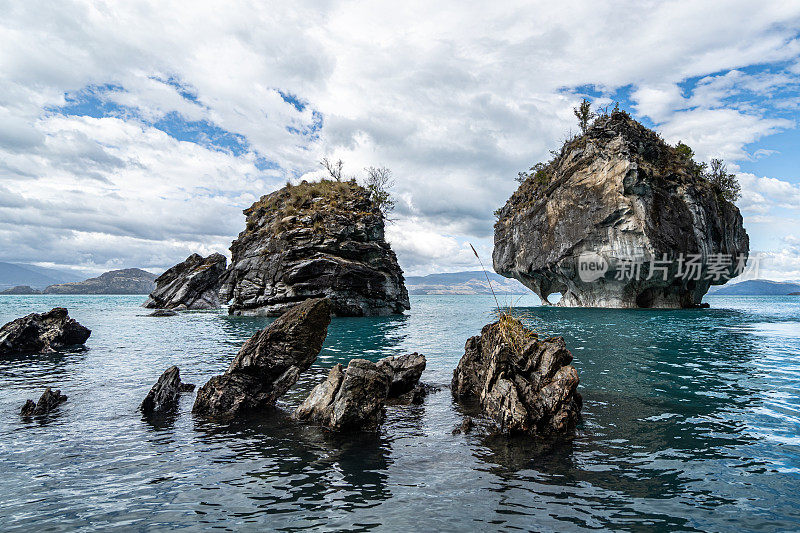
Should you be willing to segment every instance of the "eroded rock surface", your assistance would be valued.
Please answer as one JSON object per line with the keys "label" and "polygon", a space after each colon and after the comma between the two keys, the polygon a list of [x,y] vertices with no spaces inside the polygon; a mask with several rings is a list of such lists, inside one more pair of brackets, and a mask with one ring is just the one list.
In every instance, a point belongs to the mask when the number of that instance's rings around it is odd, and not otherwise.
{"label": "eroded rock surface", "polygon": [[179,367],[175,366],[171,366],[162,374],[146,396],[141,405],[140,409],[144,415],[148,416],[166,414],[177,409],[181,392],[191,392],[194,388],[194,384],[181,383]]}
{"label": "eroded rock surface", "polygon": [[398,397],[411,391],[418,386],[419,380],[426,367],[426,356],[416,353],[414,353],[398,356],[390,356],[379,360],[376,364],[378,368],[386,373],[390,381],[388,396],[390,398]]}
{"label": "eroded rock surface", "polygon": [[339,182],[324,180],[286,187],[263,197],[244,212],[247,217],[247,227],[231,245],[232,261],[221,292],[223,300],[230,301],[229,311],[233,314],[277,315],[298,302],[309,298],[328,297],[331,301],[333,314],[341,316],[365,316],[401,313],[410,307],[403,276],[395,255],[384,237],[384,217],[365,189],[352,181]]}
{"label": "eroded rock surface", "polygon": [[352,359],[345,370],[340,363],[332,367],[325,381],[316,386],[295,412],[295,417],[300,420],[307,421],[338,431],[343,430],[369,430],[377,428],[383,420],[385,412],[385,404],[389,391],[390,379],[385,370],[378,367],[375,363],[362,359]]}
{"label": "eroded rock surface", "polygon": [[193,409],[193,413],[215,417],[226,417],[249,411],[259,410],[270,406],[296,382],[300,374],[309,368],[321,350],[330,320],[331,303],[327,298],[308,300],[290,309],[268,327],[257,333],[244,344],[225,373],[214,377],[199,389]]}
{"label": "eroded rock surface", "polygon": [[0,355],[19,353],[51,353],[72,346],[83,345],[90,336],[91,331],[69,317],[67,308],[56,307],[44,314],[33,313],[5,324],[0,330]]}
{"label": "eroded rock surface", "polygon": [[[712,284],[722,284],[735,275],[738,261],[749,254],[749,242],[738,207],[721,197],[721,192],[699,173],[696,164],[623,112],[598,119],[586,133],[567,143],[553,161],[527,178],[500,211],[495,227],[493,262],[495,271],[504,276],[516,278],[536,293],[546,303],[551,293],[563,293],[559,305],[603,307],[650,307],[673,308],[697,306]],[[682,268],[678,260],[696,254],[702,257],[703,268],[698,277]],[[597,263],[600,276],[597,280],[588,271],[581,277],[578,260],[583,254],[584,264]],[[712,265],[724,259],[720,254],[729,258],[730,266],[722,277],[710,271]],[[651,261],[668,261],[668,270],[650,269]],[[635,280],[636,261],[642,264]]]}
{"label": "eroded rock surface", "polygon": [[67,401],[67,395],[62,395],[59,389],[54,390],[48,386],[37,403],[32,400],[27,400],[23,406],[20,413],[22,417],[40,416],[48,414],[61,404]]}
{"label": "eroded rock surface", "polygon": [[198,254],[193,254],[184,261],[170,268],[155,280],[156,287],[143,306],[147,308],[168,309],[185,309],[194,310],[220,308],[222,304],[219,294],[222,276],[225,272],[227,260],[223,254],[215,253],[204,258]]}
{"label": "eroded rock surface", "polygon": [[454,372],[452,383],[452,393],[457,400],[477,401],[483,413],[495,423],[500,432],[510,434],[527,434],[535,436],[546,436],[563,434],[575,426],[583,402],[577,388],[579,381],[576,369],[570,365],[572,357],[561,336],[541,340],[517,320],[506,315],[497,322],[484,326],[479,336],[472,337],[466,342],[465,353]]}

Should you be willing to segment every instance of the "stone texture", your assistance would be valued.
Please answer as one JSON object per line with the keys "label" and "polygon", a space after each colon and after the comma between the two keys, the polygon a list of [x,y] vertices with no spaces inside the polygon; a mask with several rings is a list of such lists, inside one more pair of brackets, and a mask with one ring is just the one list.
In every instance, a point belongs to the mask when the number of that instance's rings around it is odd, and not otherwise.
{"label": "stone texture", "polygon": [[295,418],[324,426],[334,431],[349,430],[375,430],[383,420],[385,412],[385,403],[389,390],[390,380],[386,372],[374,363],[363,359],[352,359],[344,371],[340,363],[332,367],[326,380],[315,387],[306,399],[295,411]]}
{"label": "stone texture", "polygon": [[147,308],[193,310],[219,308],[222,304],[219,295],[221,280],[226,268],[227,260],[222,254],[214,253],[205,258],[197,254],[193,254],[184,261],[170,268],[155,280],[156,286],[143,306]]}
{"label": "stone texture", "polygon": [[156,274],[136,268],[109,271],[97,277],[88,279],[84,281],[52,285],[45,288],[43,294],[147,294],[153,290],[155,285]]}
{"label": "stone texture", "polygon": [[[499,219],[495,226],[493,264],[499,274],[517,279],[535,292],[545,303],[550,293],[563,293],[559,304],[566,306],[679,308],[696,306],[712,284],[723,284],[725,279],[682,280],[675,260],[681,254],[729,254],[734,258],[749,254],[749,240],[738,208],[732,203],[722,199],[709,181],[699,175],[688,162],[654,133],[621,112],[597,120],[587,133],[566,144],[546,170],[546,179],[528,178],[499,212]],[[599,280],[583,281],[578,273],[578,258],[585,253],[597,253],[612,266]],[[640,280],[615,279],[620,259],[640,258],[644,263]],[[662,260],[665,254],[673,263],[665,281],[660,271],[647,281],[650,260]]]}
{"label": "stone texture", "polygon": [[390,381],[388,396],[390,398],[398,397],[413,390],[418,384],[420,378],[426,366],[426,360],[424,355],[414,353],[398,356],[389,356],[378,361],[376,365],[382,371],[386,373]]}
{"label": "stone texture", "polygon": [[326,296],[331,300],[333,314],[340,316],[362,316],[401,313],[410,307],[403,276],[395,255],[384,237],[384,218],[377,206],[371,201],[368,192],[354,182],[323,181],[286,187],[263,197],[246,211],[247,227],[231,245],[232,259],[221,292],[223,300],[230,301],[229,313],[277,315],[304,299]]}
{"label": "stone texture", "polygon": [[21,416],[26,417],[46,415],[63,403],[67,401],[67,396],[61,394],[60,390],[54,390],[48,386],[37,403],[32,400],[27,400],[21,410]]}
{"label": "stone texture", "polygon": [[510,434],[527,434],[535,436],[546,436],[563,434],[572,428],[578,419],[582,400],[577,388],[579,382],[577,371],[570,365],[573,355],[566,349],[563,337],[554,337],[542,340],[516,320],[506,315],[497,322],[484,326],[480,335],[470,338],[466,343],[464,355],[455,370],[451,386],[454,397],[460,401],[477,401],[483,413],[493,421],[500,432]]}
{"label": "stone texture", "polygon": [[19,353],[51,353],[72,346],[83,345],[90,336],[91,331],[69,317],[67,309],[58,307],[42,314],[34,313],[5,324],[0,330],[0,355]]}
{"label": "stone texture", "polygon": [[181,392],[191,392],[194,388],[194,384],[181,383],[179,367],[175,366],[171,366],[160,376],[143,401],[140,408],[143,414],[147,416],[165,414],[173,411],[177,409],[180,395]]}
{"label": "stone texture", "polygon": [[199,389],[193,409],[194,413],[215,417],[229,417],[248,411],[259,410],[270,406],[296,382],[300,374],[311,366],[319,353],[327,333],[327,328],[330,322],[330,301],[323,298],[308,300],[292,308],[265,329],[257,333],[243,345],[225,373],[214,377]]}

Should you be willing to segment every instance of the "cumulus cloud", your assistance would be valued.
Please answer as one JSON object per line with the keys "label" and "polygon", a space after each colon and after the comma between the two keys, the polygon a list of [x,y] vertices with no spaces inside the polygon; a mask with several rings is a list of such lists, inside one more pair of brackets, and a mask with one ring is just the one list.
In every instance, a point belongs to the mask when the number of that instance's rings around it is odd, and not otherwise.
{"label": "cumulus cloud", "polygon": [[[0,248],[8,260],[82,266],[96,271],[114,265],[165,268],[194,251],[223,250],[245,223],[240,210],[285,181],[315,174],[320,156],[342,157],[353,175],[368,165],[386,165],[395,170],[398,220],[386,230],[403,266],[412,273],[475,267],[467,242],[472,240],[486,259],[491,256],[492,213],[514,191],[516,173],[545,158],[575,124],[571,109],[587,89],[602,103],[621,93],[638,115],[653,120],[668,140],[689,142],[701,158],[748,159],[748,143],[797,125],[762,101],[776,90],[786,90],[798,65],[800,5],[766,1],[755,11],[749,1],[732,1],[724,6],[700,3],[616,2],[610,7],[585,0],[566,5],[543,2],[466,3],[382,2],[355,4],[333,0],[325,2],[193,4],[190,9],[179,3],[117,4],[83,1],[63,2],[56,9],[33,1],[11,5],[0,22]],[[774,191],[780,186],[759,180],[743,180],[744,204],[752,215],[769,216],[777,206],[794,204]],[[756,75],[743,69],[753,65],[776,64],[776,72]],[[758,97],[732,103],[730,97],[744,91]]]}

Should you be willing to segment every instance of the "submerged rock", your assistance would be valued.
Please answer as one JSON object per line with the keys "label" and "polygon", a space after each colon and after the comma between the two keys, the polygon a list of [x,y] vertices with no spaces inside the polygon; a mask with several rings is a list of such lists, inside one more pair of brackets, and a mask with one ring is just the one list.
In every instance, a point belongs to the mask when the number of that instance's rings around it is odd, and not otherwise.
{"label": "submerged rock", "polygon": [[214,377],[199,389],[193,409],[193,413],[215,417],[225,417],[269,407],[295,383],[301,373],[309,368],[321,350],[330,320],[330,302],[327,298],[308,300],[292,308],[265,329],[257,333],[244,344],[225,373]]}
{"label": "submerged rock", "polygon": [[194,384],[181,383],[179,367],[175,366],[170,366],[159,378],[155,384],[151,389],[141,404],[140,409],[145,416],[164,414],[175,410],[178,406],[179,397],[181,392],[191,392],[194,388]]}
{"label": "submerged rock", "polygon": [[416,353],[414,353],[398,356],[390,356],[379,360],[376,364],[379,369],[386,373],[390,381],[388,396],[390,398],[398,397],[415,389],[426,366],[426,356]]}
{"label": "submerged rock", "polygon": [[[516,278],[536,293],[546,304],[551,293],[562,292],[561,306],[681,308],[697,305],[711,285],[725,284],[749,253],[749,240],[738,208],[700,173],[695,163],[622,111],[597,120],[586,133],[567,143],[553,161],[527,178],[499,212],[494,235],[493,269],[503,276]],[[678,262],[681,257],[688,260],[697,254],[702,258],[699,275]],[[711,273],[712,265],[726,259],[728,267]]]}
{"label": "submerged rock", "polygon": [[148,316],[155,317],[164,317],[175,316],[178,314],[176,311],[169,309],[159,309],[149,314]]}
{"label": "submerged rock", "polygon": [[59,389],[54,390],[48,386],[38,401],[38,403],[28,399],[21,409],[21,416],[26,417],[46,415],[63,403],[67,401],[67,395],[62,395]]}
{"label": "submerged rock", "polygon": [[184,261],[170,268],[155,280],[156,287],[143,305],[147,308],[193,310],[219,308],[222,304],[219,295],[221,280],[226,268],[227,260],[223,254],[215,253],[204,258],[198,254],[193,254]]}
{"label": "submerged rock", "polygon": [[474,336],[467,341],[464,354],[454,372],[452,383],[452,393],[457,400],[477,400],[484,414],[494,421],[501,433],[545,436],[562,434],[572,428],[577,421],[583,400],[577,390],[579,381],[576,369],[570,365],[573,356],[566,348],[563,337],[554,337],[541,340],[514,318],[505,315],[498,321],[483,327],[480,336]]}
{"label": "submerged rock", "polygon": [[385,403],[389,390],[390,380],[386,372],[374,363],[363,359],[352,359],[344,371],[341,364],[336,364],[330,371],[326,380],[315,387],[306,399],[295,411],[295,417],[300,420],[308,421],[336,431],[358,429],[368,430],[377,428],[383,420],[385,412]]}
{"label": "submerged rock", "polygon": [[298,302],[310,298],[324,296],[330,298],[333,314],[341,316],[363,316],[401,313],[410,307],[403,276],[395,255],[384,237],[384,218],[378,207],[372,202],[368,191],[353,181],[339,182],[324,180],[320,182],[291,185],[263,197],[244,212],[247,217],[247,227],[231,245],[232,261],[221,290],[222,298],[230,303],[229,312],[233,314],[277,315]]}
{"label": "submerged rock", "polygon": [[5,324],[0,330],[0,355],[19,353],[50,353],[72,346],[83,345],[90,336],[91,331],[69,317],[67,309],[58,307],[42,314],[34,313]]}

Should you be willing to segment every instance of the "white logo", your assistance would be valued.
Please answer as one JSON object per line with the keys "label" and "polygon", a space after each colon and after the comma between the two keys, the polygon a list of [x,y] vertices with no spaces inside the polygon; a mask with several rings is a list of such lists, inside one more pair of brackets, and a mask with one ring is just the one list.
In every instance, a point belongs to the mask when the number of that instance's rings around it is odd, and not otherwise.
{"label": "white logo", "polygon": [[578,259],[578,273],[581,280],[587,283],[593,282],[602,277],[607,272],[609,267],[608,263],[604,257],[594,252],[583,252]]}

